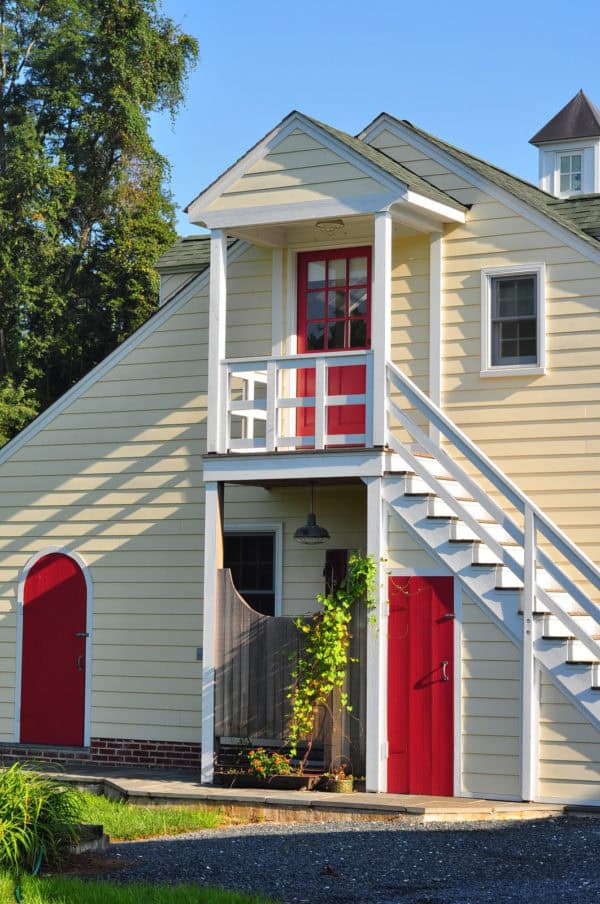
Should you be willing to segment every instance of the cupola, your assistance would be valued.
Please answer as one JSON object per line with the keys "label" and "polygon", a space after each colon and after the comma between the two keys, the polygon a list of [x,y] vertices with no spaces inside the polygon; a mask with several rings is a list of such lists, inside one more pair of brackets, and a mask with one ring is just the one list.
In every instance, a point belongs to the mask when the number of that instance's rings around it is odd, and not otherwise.
{"label": "cupola", "polygon": [[560,198],[574,197],[600,192],[600,111],[589,99],[583,91],[579,91],[553,118],[530,139],[530,143],[539,148],[539,185],[541,189]]}

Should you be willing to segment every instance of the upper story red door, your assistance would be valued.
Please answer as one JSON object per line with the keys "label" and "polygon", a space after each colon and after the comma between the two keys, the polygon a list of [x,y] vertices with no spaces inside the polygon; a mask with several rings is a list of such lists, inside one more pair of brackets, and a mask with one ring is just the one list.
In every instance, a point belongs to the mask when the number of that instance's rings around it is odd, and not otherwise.
{"label": "upper story red door", "polygon": [[[370,348],[371,272],[371,247],[355,248],[303,253],[298,256],[298,353],[346,351]],[[327,430],[329,436],[340,436],[340,444],[346,444],[343,437],[365,433],[365,405],[331,406],[328,411]],[[366,369],[364,365],[329,367],[327,392],[331,395],[364,394],[366,387]],[[296,432],[298,436],[314,435],[314,408],[297,409]],[[315,370],[307,368],[298,371],[297,392],[298,397],[315,395]]]}
{"label": "upper story red door", "polygon": [[51,553],[38,560],[29,571],[25,582],[23,606],[22,674],[21,690],[20,739],[22,743],[45,744],[65,746],[84,746],[85,673],[87,589],[84,575],[78,564],[69,556],[59,553]]}

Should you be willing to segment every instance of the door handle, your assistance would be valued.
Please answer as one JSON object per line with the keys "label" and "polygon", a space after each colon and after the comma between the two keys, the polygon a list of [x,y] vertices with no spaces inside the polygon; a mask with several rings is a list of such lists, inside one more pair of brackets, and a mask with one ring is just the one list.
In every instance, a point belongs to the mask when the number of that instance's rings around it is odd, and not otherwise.
{"label": "door handle", "polygon": [[442,672],[442,681],[448,681],[449,677],[447,673],[447,667],[450,661],[446,660],[442,660],[441,664]]}
{"label": "door handle", "polygon": [[83,658],[84,658],[83,654],[80,654],[79,656],[78,654],[76,666],[78,671],[82,672],[84,670],[83,667]]}

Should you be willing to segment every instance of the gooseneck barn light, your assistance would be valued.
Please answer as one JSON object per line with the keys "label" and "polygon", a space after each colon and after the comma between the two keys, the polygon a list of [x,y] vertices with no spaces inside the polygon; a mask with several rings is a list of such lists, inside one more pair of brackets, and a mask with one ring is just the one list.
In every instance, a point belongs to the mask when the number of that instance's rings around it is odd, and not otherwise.
{"label": "gooseneck barn light", "polygon": [[307,545],[316,545],[322,543],[330,538],[328,531],[317,524],[316,516],[314,510],[314,485],[311,483],[311,502],[306,524],[296,530],[294,534],[294,539],[300,543]]}

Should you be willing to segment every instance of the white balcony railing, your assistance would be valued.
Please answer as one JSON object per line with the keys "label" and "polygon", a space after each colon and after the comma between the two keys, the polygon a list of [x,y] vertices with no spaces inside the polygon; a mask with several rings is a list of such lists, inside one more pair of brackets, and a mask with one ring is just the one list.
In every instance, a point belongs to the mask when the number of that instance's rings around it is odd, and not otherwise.
{"label": "white balcony railing", "polygon": [[[308,448],[322,450],[329,446],[372,446],[373,355],[371,351],[362,351],[228,360],[221,362],[221,397],[225,403],[219,431],[218,452],[269,452]],[[336,368],[364,366],[364,393],[330,394],[331,377]],[[331,420],[345,406],[364,406],[364,417],[354,417],[363,428],[362,432],[344,433]],[[308,396],[306,374],[314,371],[314,393]],[[297,413],[302,409],[312,409],[314,416],[300,418]],[[297,394],[303,383],[302,395]]]}

